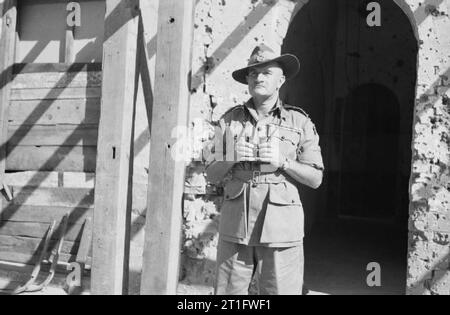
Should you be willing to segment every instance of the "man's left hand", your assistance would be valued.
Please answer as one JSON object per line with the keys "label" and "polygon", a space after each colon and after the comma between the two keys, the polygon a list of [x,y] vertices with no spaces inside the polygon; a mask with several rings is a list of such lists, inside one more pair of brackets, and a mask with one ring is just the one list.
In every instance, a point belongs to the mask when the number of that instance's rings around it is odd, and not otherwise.
{"label": "man's left hand", "polygon": [[268,142],[259,145],[259,160],[264,163],[269,163],[269,164],[277,169],[281,167],[285,160],[285,159],[282,155],[281,157],[280,148],[280,141],[277,139],[273,139]]}

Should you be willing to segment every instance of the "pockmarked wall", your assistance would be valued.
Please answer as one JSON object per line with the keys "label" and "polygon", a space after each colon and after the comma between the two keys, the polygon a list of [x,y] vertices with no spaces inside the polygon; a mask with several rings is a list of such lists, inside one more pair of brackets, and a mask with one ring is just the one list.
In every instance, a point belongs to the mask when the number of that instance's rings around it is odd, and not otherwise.
{"label": "pockmarked wall", "polygon": [[[449,14],[450,0],[409,1],[396,1],[410,21],[418,41],[419,51],[417,70],[418,80],[415,95],[409,96],[415,99],[414,120],[412,134],[413,138],[411,149],[413,154],[410,193],[410,208],[408,272],[407,294],[448,294],[450,289],[449,253],[450,243],[450,198],[449,141],[450,107],[449,103],[450,23]],[[202,135],[196,147],[202,149],[212,136],[207,127],[209,122],[215,121],[228,109],[243,102],[249,97],[245,87],[231,80],[231,72],[247,63],[245,58],[257,44],[264,42],[277,49],[281,47],[292,19],[308,1],[275,0],[271,1],[253,0],[241,1],[219,0],[199,0],[196,9],[190,126]],[[203,162],[197,161],[190,164],[187,170],[184,210],[184,235],[183,260],[180,278],[180,293],[194,294],[199,293],[211,293],[213,284],[217,241],[217,227],[222,199],[219,193],[205,181]],[[193,153],[193,159],[200,160],[201,149]]]}
{"label": "pockmarked wall", "polygon": [[[252,51],[257,44],[265,43],[280,52],[282,43],[294,10],[303,2],[286,0],[274,1],[263,1],[247,0],[241,1],[219,0],[199,0],[196,7],[194,39],[194,49],[191,90],[191,103],[190,120],[192,128],[201,130],[202,137],[195,137],[199,141],[208,141],[213,135],[206,122],[215,122],[231,107],[241,104],[249,98],[247,87],[234,81],[231,76],[232,71],[245,66]],[[207,185],[204,179],[204,164],[196,161],[188,169],[186,181],[186,197],[184,201],[184,251],[181,275],[180,293],[193,294],[198,293],[211,294],[215,273],[215,266],[219,210],[222,198],[213,187]],[[199,160],[198,150],[193,157]],[[194,147],[205,147],[199,144]]]}
{"label": "pockmarked wall", "polygon": [[446,0],[426,1],[409,1],[400,3],[408,14],[417,33],[419,44],[418,79],[417,86],[412,149],[413,153],[410,199],[410,213],[407,294],[433,294],[450,295],[450,138],[449,134],[450,126],[450,40],[450,1]]}

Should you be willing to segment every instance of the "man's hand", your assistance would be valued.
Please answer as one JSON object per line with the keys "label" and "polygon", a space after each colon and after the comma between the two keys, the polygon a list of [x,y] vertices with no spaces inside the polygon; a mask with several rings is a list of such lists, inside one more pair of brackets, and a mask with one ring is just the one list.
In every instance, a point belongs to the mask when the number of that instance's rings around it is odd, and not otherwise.
{"label": "man's hand", "polygon": [[247,161],[252,162],[257,160],[254,151],[256,147],[256,145],[252,143],[248,142],[243,138],[241,138],[236,144],[236,148],[237,160],[238,162]]}
{"label": "man's hand", "polygon": [[285,160],[285,159],[282,155],[281,157],[280,148],[280,143],[279,139],[275,138],[273,138],[268,142],[264,143],[259,146],[259,160],[264,163],[268,163],[272,166],[277,169],[281,167]]}

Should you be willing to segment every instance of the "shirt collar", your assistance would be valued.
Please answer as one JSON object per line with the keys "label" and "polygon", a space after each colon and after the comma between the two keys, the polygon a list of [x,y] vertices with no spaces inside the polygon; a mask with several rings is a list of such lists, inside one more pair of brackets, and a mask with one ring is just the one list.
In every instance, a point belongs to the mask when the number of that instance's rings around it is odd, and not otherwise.
{"label": "shirt collar", "polygon": [[[283,117],[282,116],[283,108],[283,103],[279,98],[273,108],[269,111],[269,115],[275,116],[279,118]],[[256,111],[253,99],[250,99],[250,100],[246,102],[244,107],[246,108],[248,113],[256,120],[254,121],[258,121],[258,115]]]}

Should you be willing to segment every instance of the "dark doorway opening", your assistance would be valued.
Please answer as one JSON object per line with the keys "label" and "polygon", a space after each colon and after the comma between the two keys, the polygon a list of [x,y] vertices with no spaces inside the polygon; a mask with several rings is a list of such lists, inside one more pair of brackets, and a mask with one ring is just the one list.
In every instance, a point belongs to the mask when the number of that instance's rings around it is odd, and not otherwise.
{"label": "dark doorway opening", "polygon": [[[302,65],[301,73],[286,84],[282,94],[287,103],[301,107],[310,115],[321,137],[321,144],[326,170],[324,184],[316,192],[300,186],[306,221],[305,254],[305,281],[310,290],[331,294],[404,294],[406,285],[409,193],[409,180],[411,169],[411,147],[416,81],[418,44],[408,17],[393,0],[381,0],[382,27],[371,27],[367,25],[367,5],[370,1],[339,0],[335,1],[315,0],[308,3],[301,9],[292,22],[283,46],[283,51],[295,54],[300,58]],[[366,282],[369,272],[366,267],[374,261],[381,266],[381,287],[369,287]]]}
{"label": "dark doorway opening", "polygon": [[[394,93],[382,85],[372,83],[357,87],[340,105],[336,117],[334,134],[339,136],[340,140],[339,147],[339,155],[340,169],[337,189],[338,201],[336,205],[339,216],[345,216],[391,220],[395,218],[397,213],[397,182],[399,178],[398,170],[400,114],[400,105]],[[390,205],[385,204],[388,199]]]}

